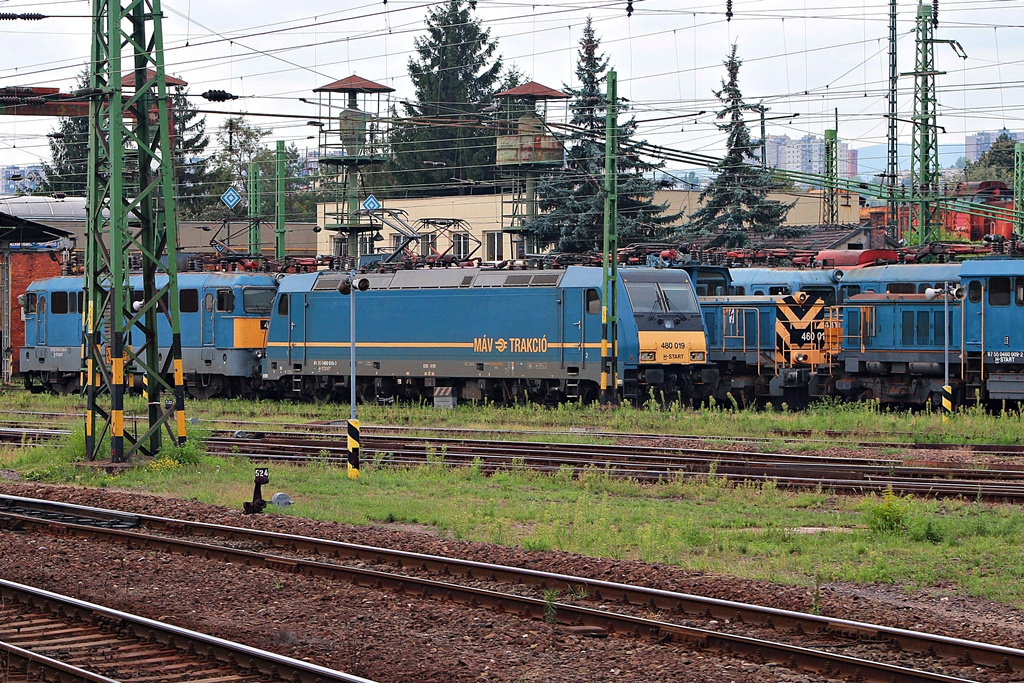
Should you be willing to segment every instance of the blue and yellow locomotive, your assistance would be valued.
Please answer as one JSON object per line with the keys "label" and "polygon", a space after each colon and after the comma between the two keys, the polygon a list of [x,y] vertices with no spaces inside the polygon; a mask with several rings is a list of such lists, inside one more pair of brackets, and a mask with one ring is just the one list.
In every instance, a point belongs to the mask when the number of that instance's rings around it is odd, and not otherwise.
{"label": "blue and yellow locomotive", "polygon": [[[490,270],[478,268],[421,269],[365,274],[369,290],[356,293],[357,391],[362,400],[429,399],[439,390],[459,398],[507,403],[522,400],[549,403],[567,400],[595,401],[600,390],[602,325],[602,269],[572,265],[564,270]],[[653,394],[666,400],[710,394],[718,376],[708,361],[702,318],[690,278],[684,270],[638,268],[619,271],[618,365],[623,397],[640,401]],[[352,299],[337,290],[346,273],[322,272],[284,277],[270,322],[263,380],[283,395],[325,399],[349,389],[349,309]]]}
{"label": "blue and yellow locomotive", "polygon": [[[180,274],[178,280],[183,369],[189,393],[195,397],[253,395],[260,383],[260,362],[264,352],[267,323],[277,290],[277,279],[267,274],[196,272]],[[26,343],[20,351],[20,365],[26,385],[60,393],[73,392],[80,387],[83,349],[83,279],[79,277],[58,277],[32,283],[20,300],[26,327]],[[158,316],[158,336],[161,355],[170,345],[170,328],[164,316]],[[141,287],[141,279],[137,275],[130,280],[131,287]],[[157,287],[166,283],[166,276],[157,276]],[[132,300],[141,300],[141,292],[132,291]],[[133,333],[132,343],[141,346],[141,340]],[[128,381],[134,383],[138,378],[127,372]]]}

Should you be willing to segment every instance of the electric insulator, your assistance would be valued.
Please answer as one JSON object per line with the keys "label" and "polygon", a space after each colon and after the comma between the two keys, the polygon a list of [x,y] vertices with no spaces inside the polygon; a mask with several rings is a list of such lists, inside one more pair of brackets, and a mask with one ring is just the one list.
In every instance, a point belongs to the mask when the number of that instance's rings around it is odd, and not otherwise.
{"label": "electric insulator", "polygon": [[626,6],[627,13],[627,17],[631,17],[631,16],[633,12],[633,4],[632,0],[627,0],[627,8]]}
{"label": "electric insulator", "polygon": [[23,13],[19,14],[15,13],[0,13],[0,20],[41,20],[47,16],[39,13]]}
{"label": "electric insulator", "polygon": [[222,90],[210,90],[203,93],[201,96],[206,99],[213,102],[224,102],[230,100],[235,100],[239,98],[237,96]]}
{"label": "electric insulator", "polygon": [[932,22],[933,28],[937,27],[938,25],[939,0],[933,0],[932,7]]}
{"label": "electric insulator", "polygon": [[732,7],[733,3],[732,0],[727,0],[726,5],[726,14],[727,22],[731,21],[733,14]]}

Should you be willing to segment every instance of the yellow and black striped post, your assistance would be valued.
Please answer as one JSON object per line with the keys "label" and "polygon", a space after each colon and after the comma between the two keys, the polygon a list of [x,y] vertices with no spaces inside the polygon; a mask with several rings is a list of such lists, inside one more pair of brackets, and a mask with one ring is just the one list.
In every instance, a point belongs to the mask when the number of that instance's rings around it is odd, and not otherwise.
{"label": "yellow and black striped post", "polygon": [[950,384],[942,387],[941,399],[942,421],[947,422],[953,410],[953,398]]}
{"label": "yellow and black striped post", "polygon": [[351,480],[359,477],[359,461],[360,439],[360,422],[354,419],[350,419],[347,424],[347,434],[348,460],[347,464],[348,476]]}

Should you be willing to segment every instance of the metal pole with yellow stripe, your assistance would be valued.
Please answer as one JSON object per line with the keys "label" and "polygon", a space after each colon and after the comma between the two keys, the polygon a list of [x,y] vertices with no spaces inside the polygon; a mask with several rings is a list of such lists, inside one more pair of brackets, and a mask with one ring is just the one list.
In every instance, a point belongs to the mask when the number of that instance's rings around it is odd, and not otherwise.
{"label": "metal pole with yellow stripe", "polygon": [[347,464],[348,478],[355,479],[359,477],[360,428],[360,421],[354,418],[348,421],[347,426],[347,435],[348,459]]}

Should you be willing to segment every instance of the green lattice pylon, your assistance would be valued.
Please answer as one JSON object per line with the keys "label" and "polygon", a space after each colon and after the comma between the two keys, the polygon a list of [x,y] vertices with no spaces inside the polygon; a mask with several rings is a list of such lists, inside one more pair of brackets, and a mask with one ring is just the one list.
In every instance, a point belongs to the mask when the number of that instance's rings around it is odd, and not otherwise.
{"label": "green lattice pylon", "polygon": [[916,48],[914,102],[914,127],[911,162],[912,222],[917,231],[918,243],[922,244],[938,239],[940,234],[941,218],[937,201],[939,192],[939,163],[937,134],[935,77],[941,73],[934,70],[934,30],[932,20],[932,7],[921,2],[918,7],[916,22]]}
{"label": "green lattice pylon", "polygon": [[[90,129],[85,280],[86,304],[84,316],[86,412],[86,457],[95,461],[108,440],[112,462],[127,463],[135,452],[154,456],[160,450],[163,427],[179,444],[185,441],[184,387],[182,374],[176,256],[177,222],[173,182],[169,103],[163,57],[160,0],[93,0],[93,37],[90,74]],[[140,377],[148,408],[148,422],[133,433],[125,432],[124,395],[134,377]],[[158,341],[158,322],[162,319],[171,337]],[[165,404],[161,397],[166,392],[174,398]],[[138,276],[133,284],[130,270]]]}

